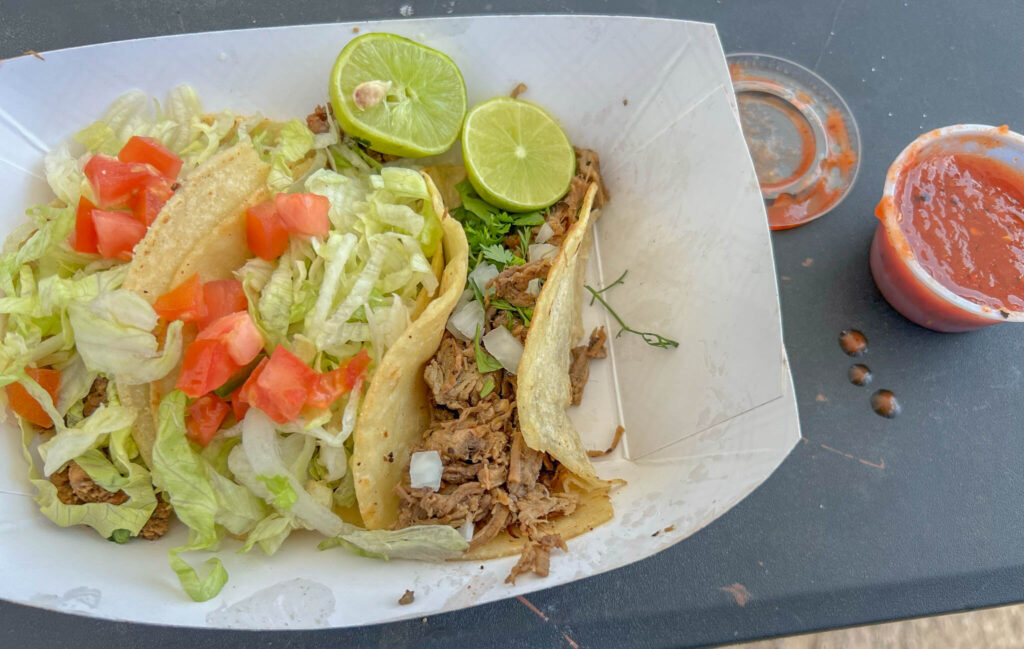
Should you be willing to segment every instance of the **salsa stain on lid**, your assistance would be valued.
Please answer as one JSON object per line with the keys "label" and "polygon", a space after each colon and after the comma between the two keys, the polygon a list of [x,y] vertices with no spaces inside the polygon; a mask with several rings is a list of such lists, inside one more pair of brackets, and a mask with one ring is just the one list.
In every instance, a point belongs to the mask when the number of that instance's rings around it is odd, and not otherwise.
{"label": "salsa stain on lid", "polygon": [[846,103],[830,85],[815,73],[791,61],[769,55],[744,53],[727,56],[743,130],[766,205],[770,227],[774,230],[793,228],[815,219],[831,210],[843,200],[856,180],[860,159],[860,140],[858,127]]}

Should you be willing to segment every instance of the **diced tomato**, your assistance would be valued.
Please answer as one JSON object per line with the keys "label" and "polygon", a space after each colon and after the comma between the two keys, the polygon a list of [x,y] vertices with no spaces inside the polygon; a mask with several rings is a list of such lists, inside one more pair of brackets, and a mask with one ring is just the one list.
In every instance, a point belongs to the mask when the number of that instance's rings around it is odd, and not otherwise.
{"label": "diced tomato", "polygon": [[96,209],[92,210],[92,218],[96,233],[98,251],[103,258],[117,258],[127,261],[131,260],[134,247],[144,236],[147,230],[146,226],[138,222],[130,213]]}
{"label": "diced tomato", "polygon": [[76,220],[75,229],[71,237],[71,244],[73,249],[79,252],[93,254],[98,254],[96,231],[92,216],[95,205],[88,199],[83,196],[79,201],[76,212]]}
{"label": "diced tomato", "polygon": [[303,363],[299,358],[282,346],[277,346],[268,361],[260,363],[242,388],[241,396],[248,404],[261,410],[277,423],[285,423],[295,420],[305,403],[318,375],[315,371]]}
{"label": "diced tomato", "polygon": [[235,417],[236,421],[242,421],[250,406],[241,396],[244,385],[238,387],[230,396],[229,400],[230,400],[232,411]]}
{"label": "diced tomato", "polygon": [[369,355],[364,348],[355,356],[349,359],[336,369],[319,375],[311,390],[306,402],[309,407],[320,409],[329,408],[337,399],[351,390],[364,374],[370,361]]}
{"label": "diced tomato", "polygon": [[264,340],[262,335],[249,315],[247,311],[241,311],[219,318],[201,330],[195,341],[216,340],[222,343],[231,358],[240,368],[253,361],[263,348]]}
{"label": "diced tomato", "polygon": [[155,138],[140,136],[132,136],[118,154],[118,159],[123,162],[134,163],[145,163],[150,165],[165,177],[172,181],[176,179],[182,167],[183,163],[181,159]]}
{"label": "diced tomato", "polygon": [[275,198],[275,207],[286,229],[295,233],[316,236],[322,238],[326,237],[329,229],[329,221],[328,214],[330,206],[330,201],[326,196],[310,193],[285,194],[280,192]]}
{"label": "diced tomato", "polygon": [[175,386],[190,397],[199,397],[218,388],[234,375],[243,366],[232,359],[224,342],[214,339],[192,341],[186,350],[182,364],[182,369]]}
{"label": "diced tomato", "polygon": [[[52,426],[52,420],[37,400],[19,383],[13,383],[4,387],[10,408],[18,415],[39,427],[46,428]],[[35,381],[49,394],[51,401],[55,404],[62,374],[56,370],[41,368],[32,368],[26,367],[25,371],[28,376]]]}
{"label": "diced tomato", "polygon": [[272,201],[266,201],[247,210],[246,216],[247,226],[247,240],[250,250],[260,258],[271,261],[282,255],[288,246],[288,233]]}
{"label": "diced tomato", "polygon": [[233,279],[213,280],[203,284],[203,294],[206,307],[207,315],[198,321],[200,328],[205,328],[216,319],[234,313],[247,310],[248,304],[241,281]]}
{"label": "diced tomato", "polygon": [[253,370],[248,378],[245,382],[233,395],[232,400],[245,405],[245,411],[257,400],[257,383],[259,378],[269,361],[269,358],[264,358],[260,362]]}
{"label": "diced tomato", "polygon": [[133,216],[147,227],[153,223],[163,207],[173,194],[170,183],[166,179],[159,177],[152,177],[142,184],[130,198],[129,203]]}
{"label": "diced tomato", "polygon": [[95,154],[84,167],[84,172],[94,191],[99,207],[126,205],[134,192],[143,187],[148,180],[159,176],[158,172],[148,164],[133,162],[127,163],[103,154]]}
{"label": "diced tomato", "polygon": [[180,320],[188,322],[199,320],[207,315],[207,309],[204,297],[204,286],[199,277],[198,272],[171,290],[159,296],[152,306],[158,315],[167,321]]}
{"label": "diced tomato", "polygon": [[207,446],[220,427],[225,417],[231,410],[231,406],[217,395],[211,393],[198,398],[193,404],[188,407],[188,415],[186,422],[188,438],[203,447]]}

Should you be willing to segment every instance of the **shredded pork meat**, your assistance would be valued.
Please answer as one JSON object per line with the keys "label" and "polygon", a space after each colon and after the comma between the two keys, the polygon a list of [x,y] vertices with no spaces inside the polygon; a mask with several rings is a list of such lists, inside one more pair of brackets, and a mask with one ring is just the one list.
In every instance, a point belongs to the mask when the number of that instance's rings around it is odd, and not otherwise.
{"label": "shredded pork meat", "polygon": [[494,289],[494,297],[507,300],[510,304],[521,307],[532,306],[536,303],[537,296],[527,292],[529,282],[534,279],[542,279],[546,278],[551,266],[553,259],[548,258],[532,261],[522,265],[512,265],[505,268],[495,277],[488,282],[487,287]]}
{"label": "shredded pork meat", "polygon": [[589,361],[593,358],[604,358],[608,355],[605,348],[606,334],[604,327],[594,329],[587,344],[578,346],[571,350],[571,360],[569,373],[571,390],[571,405],[580,405],[585,385],[589,377]]}
{"label": "shredded pork meat", "polygon": [[495,380],[491,374],[483,375],[478,372],[473,347],[460,345],[450,333],[445,335],[437,352],[424,371],[424,377],[433,394],[435,403],[453,410],[460,410],[467,405],[472,406],[480,400],[480,394],[488,377]]}
{"label": "shredded pork meat", "polygon": [[[568,472],[546,453],[535,451],[526,444],[519,429],[516,402],[516,376],[503,370],[483,374],[478,371],[474,344],[445,332],[437,352],[423,370],[435,404],[431,424],[414,451],[437,451],[443,464],[441,489],[411,488],[408,477],[396,488],[401,501],[396,528],[427,524],[447,524],[458,528],[470,521],[474,526],[470,549],[481,547],[503,532],[526,540],[521,557],[505,581],[511,582],[524,573],[547,576],[552,548],[567,549],[563,538],[547,529],[546,524],[553,519],[573,513],[578,505],[578,497],[563,487]],[[577,172],[566,195],[544,217],[554,233],[549,242],[560,246],[568,229],[577,219],[582,200],[590,183],[598,183],[597,206],[607,200],[596,153],[577,148]],[[487,284],[494,292],[491,300],[502,299],[522,309],[534,306],[537,298],[527,292],[530,280],[546,278],[553,260],[548,259],[507,267]],[[589,373],[589,359],[606,357],[604,328],[595,329],[588,343],[573,349],[571,377],[573,402],[578,404]],[[523,343],[529,327],[516,312],[486,304],[484,333],[502,325]],[[510,250],[519,251],[522,245],[517,232],[503,242]],[[482,396],[491,383],[494,388]],[[536,227],[529,232],[532,241]]]}

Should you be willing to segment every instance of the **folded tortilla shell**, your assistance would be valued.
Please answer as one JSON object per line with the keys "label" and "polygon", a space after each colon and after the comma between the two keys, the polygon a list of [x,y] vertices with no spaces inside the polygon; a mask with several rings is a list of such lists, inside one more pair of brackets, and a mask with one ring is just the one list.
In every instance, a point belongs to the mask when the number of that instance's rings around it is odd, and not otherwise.
{"label": "folded tortilla shell", "polygon": [[[249,144],[239,144],[214,156],[189,174],[165,206],[135,249],[124,287],[134,291],[152,303],[161,295],[195,272],[199,272],[204,281],[226,278],[250,256],[245,235],[245,212],[247,208],[269,198],[266,183],[269,167]],[[119,382],[117,388],[122,404],[139,412],[133,427],[133,435],[144,461],[149,465],[157,428],[157,404],[152,402],[153,394],[150,385],[126,385]]]}
{"label": "folded tortilla shell", "polygon": [[468,261],[468,245],[462,226],[447,213],[431,177],[424,174],[436,213],[440,216],[443,230],[442,247],[445,263],[438,294],[387,352],[375,372],[365,395],[355,429],[352,468],[357,502],[365,525],[369,529],[387,529],[397,520],[398,498],[394,490],[408,466],[411,452],[430,423],[431,403],[427,387],[422,377],[424,366],[435,353],[440,343],[448,318],[461,295],[466,282]]}

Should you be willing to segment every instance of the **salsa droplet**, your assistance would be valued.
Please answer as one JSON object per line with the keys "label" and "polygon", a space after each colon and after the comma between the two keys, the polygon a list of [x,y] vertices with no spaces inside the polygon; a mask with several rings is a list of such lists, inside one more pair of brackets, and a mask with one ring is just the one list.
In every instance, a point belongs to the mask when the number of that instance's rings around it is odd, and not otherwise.
{"label": "salsa droplet", "polygon": [[860,356],[867,352],[868,346],[868,341],[865,335],[858,330],[851,329],[842,331],[839,336],[839,344],[844,353],[850,356]]}
{"label": "salsa droplet", "polygon": [[871,399],[871,404],[874,411],[881,416],[888,418],[893,418],[901,413],[902,407],[893,393],[886,389],[881,389],[872,394]]}
{"label": "salsa droplet", "polygon": [[868,366],[861,364],[855,364],[850,366],[848,373],[848,377],[851,383],[858,386],[866,386],[872,381],[873,376]]}

